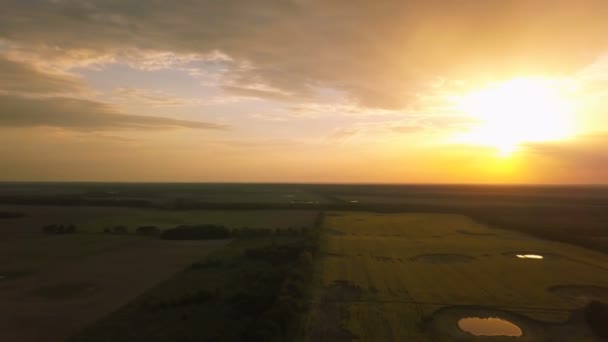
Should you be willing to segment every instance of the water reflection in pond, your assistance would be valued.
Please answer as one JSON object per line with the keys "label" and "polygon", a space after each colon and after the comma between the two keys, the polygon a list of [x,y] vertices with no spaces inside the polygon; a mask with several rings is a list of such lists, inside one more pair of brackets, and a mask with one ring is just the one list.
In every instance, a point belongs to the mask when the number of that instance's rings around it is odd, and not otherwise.
{"label": "water reflection in pond", "polygon": [[504,319],[493,317],[484,318],[474,317],[468,317],[458,320],[458,327],[462,330],[476,336],[505,336],[518,337],[522,335],[522,330],[516,325]]}
{"label": "water reflection in pond", "polygon": [[532,254],[516,254],[516,257],[522,259],[543,259],[543,257],[542,255]]}

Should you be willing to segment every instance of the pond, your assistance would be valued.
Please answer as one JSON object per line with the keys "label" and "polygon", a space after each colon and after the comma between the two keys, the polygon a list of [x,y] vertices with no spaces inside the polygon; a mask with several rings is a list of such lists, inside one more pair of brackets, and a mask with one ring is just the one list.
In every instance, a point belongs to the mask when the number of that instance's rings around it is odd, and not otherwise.
{"label": "pond", "polygon": [[516,254],[516,257],[522,259],[534,259],[538,260],[543,259],[545,258],[541,255],[535,254]]}
{"label": "pond", "polygon": [[495,317],[489,317],[485,318],[477,317],[467,317],[459,320],[458,322],[458,326],[461,330],[477,336],[503,336],[518,337],[523,334],[522,330],[515,324],[507,320]]}

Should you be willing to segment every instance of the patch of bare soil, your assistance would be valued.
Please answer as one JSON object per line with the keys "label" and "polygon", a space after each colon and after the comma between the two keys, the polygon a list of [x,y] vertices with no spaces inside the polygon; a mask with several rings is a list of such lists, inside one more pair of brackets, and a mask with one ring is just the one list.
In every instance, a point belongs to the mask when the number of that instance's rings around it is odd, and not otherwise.
{"label": "patch of bare soil", "polygon": [[[61,341],[123,305],[146,290],[188,266],[195,260],[199,260],[215,248],[222,246],[227,241],[202,242],[191,244],[148,239],[128,239],[114,248],[101,251],[95,250],[95,243],[84,250],[81,245],[62,244],[62,248],[78,248],[83,251],[81,256],[68,259],[58,258],[49,252],[48,263],[45,267],[25,276],[0,281],[0,341],[5,342]],[[24,249],[28,249],[29,239],[17,239],[12,242],[22,244]],[[60,240],[49,239],[49,245]],[[79,240],[74,240],[74,244],[78,244]]]}

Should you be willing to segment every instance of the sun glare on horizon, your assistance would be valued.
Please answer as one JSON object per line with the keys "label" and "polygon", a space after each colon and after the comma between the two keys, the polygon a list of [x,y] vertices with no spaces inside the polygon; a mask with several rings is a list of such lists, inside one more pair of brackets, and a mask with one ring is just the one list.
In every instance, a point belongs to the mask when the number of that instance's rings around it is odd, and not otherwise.
{"label": "sun glare on horizon", "polygon": [[570,137],[573,133],[573,102],[566,94],[561,83],[552,80],[536,78],[518,78],[493,84],[483,89],[471,92],[459,98],[458,103],[459,110],[478,121],[478,124],[459,138],[460,142],[492,147],[496,149],[499,155],[503,157],[510,156],[522,143],[561,140]]}

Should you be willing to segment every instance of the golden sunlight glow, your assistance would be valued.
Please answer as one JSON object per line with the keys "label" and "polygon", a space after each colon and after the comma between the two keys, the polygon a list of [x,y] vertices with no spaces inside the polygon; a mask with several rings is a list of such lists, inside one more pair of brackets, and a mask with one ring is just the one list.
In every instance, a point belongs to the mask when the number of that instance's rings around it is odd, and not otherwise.
{"label": "golden sunlight glow", "polygon": [[457,140],[461,142],[497,148],[500,156],[510,156],[522,143],[564,139],[572,135],[573,104],[564,90],[563,84],[552,80],[536,78],[518,78],[491,85],[484,89],[472,92],[458,99],[459,110],[475,119],[479,123]]}

